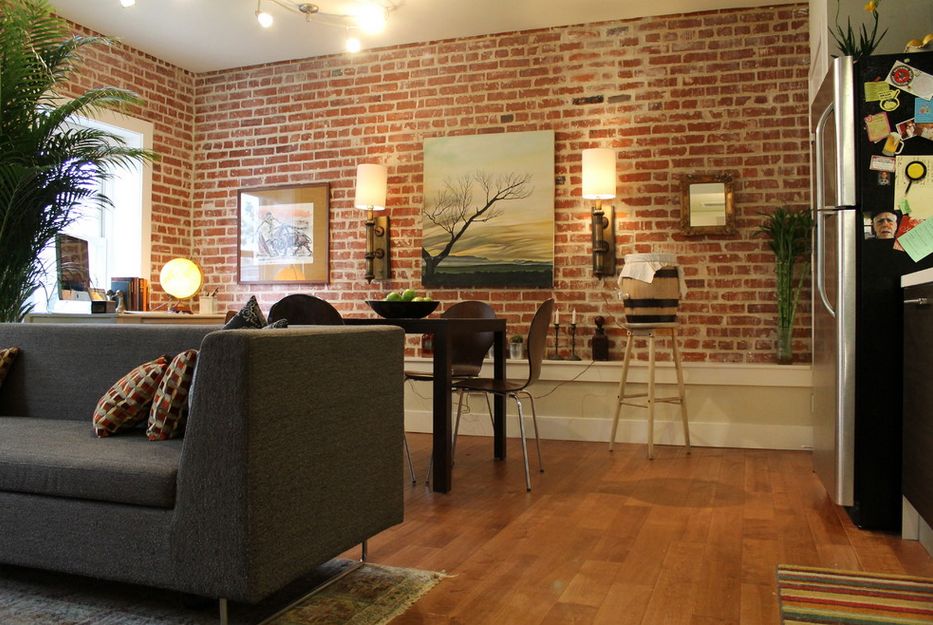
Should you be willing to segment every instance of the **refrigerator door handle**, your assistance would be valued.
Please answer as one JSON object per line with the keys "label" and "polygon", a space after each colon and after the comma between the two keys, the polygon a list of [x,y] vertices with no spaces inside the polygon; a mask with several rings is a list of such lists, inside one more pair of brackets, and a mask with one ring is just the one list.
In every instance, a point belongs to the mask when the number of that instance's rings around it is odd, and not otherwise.
{"label": "refrigerator door handle", "polygon": [[821,115],[815,127],[814,148],[815,192],[816,200],[815,205],[816,247],[815,262],[817,291],[824,307],[834,319],[836,315],[835,310],[831,304],[825,290],[825,236],[824,219],[826,218],[824,169],[825,165],[824,143],[823,134],[827,123],[834,110],[834,105],[831,101]]}

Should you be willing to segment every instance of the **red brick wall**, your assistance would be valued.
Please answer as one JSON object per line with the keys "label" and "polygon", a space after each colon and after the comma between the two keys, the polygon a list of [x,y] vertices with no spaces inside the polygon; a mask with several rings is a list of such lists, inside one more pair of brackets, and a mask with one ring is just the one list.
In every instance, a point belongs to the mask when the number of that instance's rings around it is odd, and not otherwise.
{"label": "red brick wall", "polygon": [[[619,255],[653,250],[675,252],[685,269],[690,291],[682,305],[686,359],[728,362],[764,362],[773,360],[775,315],[772,255],[754,234],[764,213],[780,205],[800,207],[808,204],[807,83],[808,51],[807,10],[804,4],[640,19],[470,38],[216,72],[195,77],[196,126],[193,239],[196,257],[204,264],[207,283],[219,287],[223,306],[234,306],[254,292],[266,307],[294,288],[236,285],[236,192],[238,188],[304,182],[331,183],[331,281],[328,286],[303,288],[332,301],[343,313],[365,314],[364,298],[381,298],[387,290],[420,286],[422,141],[435,136],[552,129],[556,132],[555,286],[553,290],[434,290],[431,295],[445,302],[474,298],[488,300],[510,320],[510,331],[524,332],[538,302],[552,295],[563,314],[576,307],[583,340],[592,334],[592,316],[605,314],[615,339],[622,316],[614,280],[596,281],[590,270],[588,207],[580,197],[580,151],[589,147],[615,147],[618,153],[617,248]],[[363,161],[388,164],[392,249],[392,280],[368,286],[364,280],[362,213],[351,207],[355,166]],[[686,237],[679,233],[679,174],[730,171],[736,175],[737,235]],[[801,359],[809,355],[809,313],[801,313],[795,346]],[[611,357],[621,358],[617,340]]]}
{"label": "red brick wall", "polygon": [[[581,345],[592,333],[593,315],[606,315],[618,360],[621,311],[614,280],[595,281],[590,270],[588,206],[580,197],[580,151],[590,147],[615,147],[619,161],[619,196],[616,200],[617,254],[655,250],[677,253],[691,289],[681,307],[686,359],[726,362],[765,362],[773,360],[775,315],[772,255],[754,234],[764,213],[780,205],[802,207],[808,204],[807,88],[808,40],[805,4],[638,19],[439,42],[194,75],[124,47],[96,54],[87,79],[132,88],[148,100],[142,116],[156,123],[156,150],[164,156],[154,173],[153,269],[171,256],[190,252],[204,267],[207,286],[218,287],[222,308],[236,307],[254,292],[266,308],[289,291],[312,292],[331,301],[346,315],[369,312],[362,300],[382,297],[386,290],[420,286],[422,142],[426,137],[552,129],[556,134],[555,286],[553,290],[434,290],[431,295],[445,302],[473,298],[489,300],[510,322],[510,332],[525,332],[538,302],[553,295],[564,317],[577,308]],[[236,193],[238,188],[322,181],[331,184],[330,284],[322,288],[236,285]],[[392,220],[392,280],[368,286],[363,277],[363,214],[351,206],[356,164],[379,161],[389,166],[389,214]],[[679,175],[724,171],[735,174],[738,235],[685,237],[679,233]],[[796,344],[799,359],[809,359],[809,311],[806,305],[799,315]]]}
{"label": "red brick wall", "polygon": [[[70,96],[93,87],[112,86],[132,90],[144,99],[144,105],[128,112],[132,116],[149,121],[154,125],[153,148],[160,158],[152,166],[152,277],[154,305],[165,303],[166,299],[157,287],[158,273],[163,265],[174,256],[190,256],[192,241],[191,204],[194,138],[194,74],[124,45],[84,47],[83,55],[86,61],[64,94]],[[84,34],[97,34],[76,26],[75,31]]]}

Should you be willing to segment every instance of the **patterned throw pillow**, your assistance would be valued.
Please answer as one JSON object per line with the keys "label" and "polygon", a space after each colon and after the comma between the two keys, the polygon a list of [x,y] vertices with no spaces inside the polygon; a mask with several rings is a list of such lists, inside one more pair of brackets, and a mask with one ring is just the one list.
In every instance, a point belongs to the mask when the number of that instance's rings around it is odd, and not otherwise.
{"label": "patterned throw pillow", "polygon": [[164,355],[156,359],[139,365],[115,383],[99,400],[93,416],[94,431],[98,437],[106,437],[120,430],[128,429],[142,422],[148,417],[151,404],[168,365],[168,360]]}
{"label": "patterned throw pillow", "polygon": [[20,352],[20,348],[16,347],[9,347],[11,348],[0,349],[0,385],[2,385],[3,381],[8,373],[13,363]]}
{"label": "patterned throw pillow", "polygon": [[147,432],[147,438],[152,441],[178,438],[183,435],[188,412],[188,395],[199,351],[190,349],[176,355],[168,366],[155,394],[149,414]]}
{"label": "patterned throw pillow", "polygon": [[266,319],[257,301],[255,296],[251,296],[245,306],[233,317],[225,324],[223,329],[237,329],[241,328],[254,329],[262,329],[266,324]]}

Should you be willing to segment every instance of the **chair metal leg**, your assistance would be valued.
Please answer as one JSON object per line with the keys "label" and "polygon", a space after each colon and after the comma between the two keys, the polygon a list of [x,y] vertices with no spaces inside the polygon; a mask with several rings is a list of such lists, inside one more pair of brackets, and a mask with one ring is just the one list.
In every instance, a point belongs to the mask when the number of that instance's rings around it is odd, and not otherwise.
{"label": "chair metal leg", "polygon": [[529,391],[521,391],[522,394],[527,396],[531,404],[533,424],[535,434],[535,438],[539,467],[539,472],[544,472],[540,446],[539,433],[536,418],[536,410],[534,398]]}
{"label": "chair metal leg", "polygon": [[494,433],[495,427],[494,414],[492,405],[490,399],[490,394],[484,392],[483,395],[484,395],[487,406],[490,422]]}
{"label": "chair metal leg", "polygon": [[531,485],[529,467],[527,455],[526,437],[525,434],[523,410],[521,402],[519,399],[517,394],[510,394],[515,401],[517,406],[521,441],[523,456],[526,487],[526,491],[531,492]]}
{"label": "chair metal leg", "polygon": [[451,448],[451,464],[453,467],[455,456],[456,444],[458,437],[462,408],[464,394],[464,390],[460,388],[458,396],[458,403],[457,414]]}
{"label": "chair metal leg", "polygon": [[219,621],[220,625],[229,625],[228,608],[228,602],[226,598],[219,598]]}
{"label": "chair metal leg", "polygon": [[609,451],[612,452],[616,437],[618,424],[621,413],[630,360],[634,340],[634,336],[629,331],[626,341],[626,345],[623,363],[623,368],[618,388],[616,401],[617,401],[611,432],[609,447]]}
{"label": "chair metal leg", "polygon": [[649,367],[648,378],[648,397],[647,401],[648,415],[648,434],[647,451],[649,460],[653,458],[654,425],[655,403],[655,335],[653,331],[648,334]]}
{"label": "chair metal leg", "polygon": [[[462,409],[464,389],[459,389],[457,413],[451,448],[451,466],[453,466],[456,445]],[[428,469],[425,483],[429,484],[432,473],[433,463],[433,450],[432,452],[429,461]]]}
{"label": "chair metal leg", "polygon": [[404,448],[406,454],[409,471],[412,485],[416,485],[416,478],[414,470],[409,446],[407,442],[407,437],[403,435]]}

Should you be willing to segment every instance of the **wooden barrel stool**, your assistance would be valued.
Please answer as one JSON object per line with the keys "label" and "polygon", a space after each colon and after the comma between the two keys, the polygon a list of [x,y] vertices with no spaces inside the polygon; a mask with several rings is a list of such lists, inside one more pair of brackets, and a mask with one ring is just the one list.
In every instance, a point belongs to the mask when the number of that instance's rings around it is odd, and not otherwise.
{"label": "wooden barrel stool", "polygon": [[[609,447],[611,453],[616,437],[618,424],[623,405],[647,408],[648,418],[647,454],[649,459],[653,459],[654,451],[654,411],[656,403],[666,403],[679,404],[687,452],[690,453],[690,441],[687,412],[685,400],[685,388],[680,355],[677,340],[678,323],[659,323],[654,325],[627,323],[623,325],[627,333],[627,338],[622,372],[617,393],[617,400]],[[655,397],[655,338],[659,335],[669,335],[670,335],[678,388],[678,395],[674,397]],[[625,394],[625,390],[634,340],[636,336],[646,337],[648,346],[649,367],[648,372],[648,393]],[[646,403],[627,401],[636,398],[646,398]]]}

